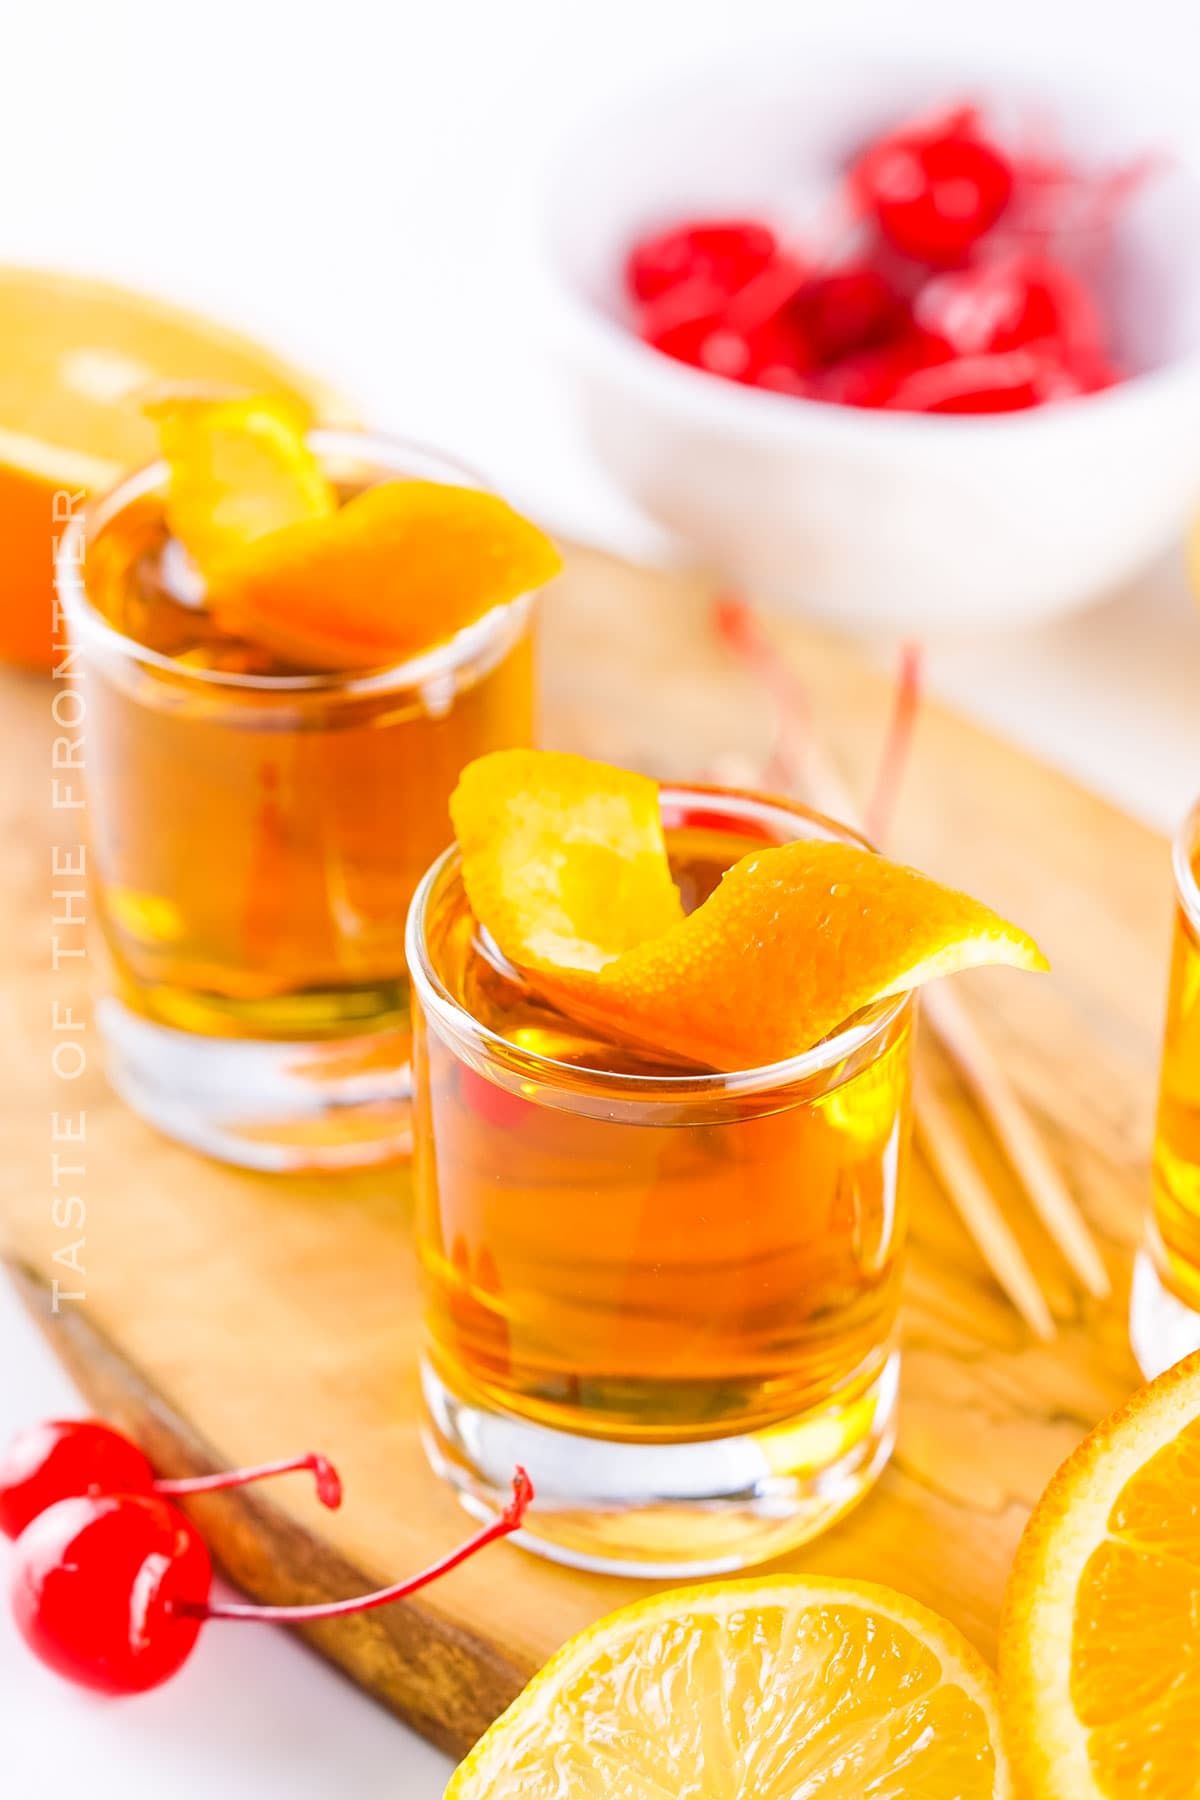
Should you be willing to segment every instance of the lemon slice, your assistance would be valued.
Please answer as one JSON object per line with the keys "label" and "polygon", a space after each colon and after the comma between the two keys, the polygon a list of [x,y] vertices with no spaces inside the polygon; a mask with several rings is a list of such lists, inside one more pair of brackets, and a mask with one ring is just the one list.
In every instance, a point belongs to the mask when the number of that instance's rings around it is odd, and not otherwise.
{"label": "lemon slice", "polygon": [[1002,1750],[995,1678],[953,1626],[927,1609],[889,1589],[857,1582],[786,1576],[669,1591],[614,1614],[573,1639],[535,1678],[450,1779],[445,1800],[734,1800],[1002,1800],[1013,1793]]}

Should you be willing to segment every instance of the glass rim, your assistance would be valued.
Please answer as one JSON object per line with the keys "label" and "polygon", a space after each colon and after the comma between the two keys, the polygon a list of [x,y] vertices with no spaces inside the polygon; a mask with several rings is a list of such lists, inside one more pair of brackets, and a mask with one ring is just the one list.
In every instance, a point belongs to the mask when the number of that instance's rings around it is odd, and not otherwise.
{"label": "glass rim", "polygon": [[1195,929],[1200,933],[1200,881],[1197,877],[1194,860],[1200,844],[1200,800],[1186,817],[1173,842],[1172,853],[1173,872],[1177,896],[1180,904]]}
{"label": "glass rim", "polygon": [[[69,519],[57,542],[54,559],[56,591],[69,626],[89,641],[140,665],[205,688],[279,695],[363,695],[422,688],[473,663],[495,640],[509,621],[522,622],[532,607],[535,589],[493,608],[440,644],[402,661],[362,671],[336,670],[284,675],[265,675],[198,668],[147,646],[112,625],[93,604],[86,583],[86,546],[130,505],[163,485],[169,471],[161,458],[123,475],[114,485],[92,497]],[[373,448],[381,465],[405,457],[425,465],[431,479],[455,477],[454,484],[488,490],[489,484],[479,471],[431,445],[366,429],[315,427],[305,434],[309,447],[325,457],[371,461]]]}
{"label": "glass rim", "polygon": [[[410,981],[427,1013],[457,1036],[469,1035],[498,1060],[544,1076],[547,1087],[579,1089],[591,1077],[616,1099],[658,1101],[674,1099],[695,1102],[707,1096],[738,1097],[796,1085],[835,1071],[838,1065],[858,1056],[888,1031],[915,1000],[913,989],[876,1003],[859,1023],[847,1025],[809,1050],[773,1063],[730,1071],[706,1071],[676,1075],[654,1075],[598,1070],[561,1061],[518,1046],[478,1020],[447,988],[429,958],[424,922],[430,900],[444,878],[460,860],[458,846],[452,843],[427,870],[415,891],[407,916],[405,952]],[[664,804],[716,798],[729,805],[732,816],[760,820],[773,814],[785,820],[800,820],[817,828],[811,833],[796,833],[859,845],[875,853],[875,848],[863,834],[801,803],[717,785],[662,782],[659,791]]]}

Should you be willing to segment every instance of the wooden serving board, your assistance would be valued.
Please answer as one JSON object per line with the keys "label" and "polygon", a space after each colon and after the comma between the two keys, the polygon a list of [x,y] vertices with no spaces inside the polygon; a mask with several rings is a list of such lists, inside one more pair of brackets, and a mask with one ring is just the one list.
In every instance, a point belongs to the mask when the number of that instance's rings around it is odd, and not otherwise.
{"label": "wooden serving board", "polygon": [[[231,1173],[162,1140],[107,1093],[91,1027],[82,1077],[52,1078],[52,1006],[82,1005],[79,961],[51,970],[52,898],[52,846],[70,844],[72,814],[51,811],[51,695],[45,682],[9,674],[0,679],[5,755],[0,759],[3,1213],[13,1273],[32,1313],[94,1407],[137,1434],[171,1474],[321,1447],[342,1467],[348,1499],[339,1515],[322,1514],[301,1480],[208,1501],[201,1517],[219,1560],[238,1585],[273,1603],[358,1592],[423,1565],[463,1536],[464,1516],[427,1470],[418,1444],[417,1311],[404,1169],[331,1179],[277,1179]],[[975,1118],[964,1120],[1026,1243],[1062,1324],[1053,1346],[1035,1344],[1000,1295],[927,1169],[917,1166],[898,1453],[874,1495],[790,1566],[885,1581],[944,1611],[990,1654],[1009,1560],[1027,1511],[1063,1455],[1136,1381],[1125,1325],[1130,1264],[1144,1195],[1170,916],[1169,855],[1160,838],[1007,745],[932,704],[924,710],[894,837],[896,853],[982,896],[1039,936],[1055,967],[1050,979],[986,973],[962,982],[1084,1204],[1107,1253],[1115,1290],[1108,1304],[1084,1304]],[[770,709],[712,642],[704,587],[579,553],[545,613],[546,741],[681,778],[733,748],[758,758],[769,750]],[[312,1644],[439,1745],[461,1753],[566,1636],[645,1589],[640,1583],[568,1573],[502,1545],[414,1602],[309,1631]],[[841,642],[781,623],[778,643],[811,683],[820,727],[860,793],[876,755],[890,684]],[[88,1118],[79,1175],[53,1188],[51,1113]],[[77,1192],[87,1205],[83,1229],[55,1223],[54,1196]],[[48,1282],[87,1294],[50,1311]],[[944,1071],[934,1071],[961,1114],[968,1109]]]}

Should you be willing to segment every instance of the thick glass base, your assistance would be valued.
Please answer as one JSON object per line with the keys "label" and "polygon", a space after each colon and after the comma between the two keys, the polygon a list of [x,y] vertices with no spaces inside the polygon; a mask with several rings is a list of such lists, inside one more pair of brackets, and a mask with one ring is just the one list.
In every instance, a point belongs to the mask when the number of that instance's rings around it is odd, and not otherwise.
{"label": "thick glass base", "polygon": [[150,1124],[193,1149],[236,1166],[269,1172],[333,1170],[372,1165],[405,1156],[411,1151],[409,1036],[396,1032],[308,1043],[216,1038],[191,1034],[151,1023],[110,997],[99,1004],[96,1018],[105,1042],[108,1078],[121,1098]]}
{"label": "thick glass base", "polygon": [[782,1554],[821,1532],[866,1494],[893,1450],[899,1357],[893,1352],[874,1381],[788,1422],[752,1434],[685,1444],[620,1443],[561,1432],[464,1401],[451,1392],[426,1359],[421,1369],[428,1416],[425,1444],[435,1470],[455,1487],[468,1511],[480,1518],[492,1518],[509,1498],[514,1467],[526,1467],[536,1487],[536,1502],[515,1542],[551,1560],[596,1572],[652,1578],[690,1578],[731,1572]]}
{"label": "thick glass base", "polygon": [[1153,1379],[1187,1355],[1200,1349],[1200,1315],[1171,1292],[1163,1282],[1150,1252],[1142,1248],[1135,1261],[1130,1304],[1130,1339],[1136,1361],[1147,1379]]}

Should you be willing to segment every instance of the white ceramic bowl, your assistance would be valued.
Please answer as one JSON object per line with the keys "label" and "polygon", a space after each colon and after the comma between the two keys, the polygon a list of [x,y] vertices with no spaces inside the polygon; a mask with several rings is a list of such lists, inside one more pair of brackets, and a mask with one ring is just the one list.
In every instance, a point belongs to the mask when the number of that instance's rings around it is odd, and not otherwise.
{"label": "white ceramic bowl", "polygon": [[[1159,103],[1000,80],[977,71],[819,57],[776,47],[740,64],[630,99],[586,123],[555,158],[543,238],[556,337],[588,437],[615,481],[657,521],[685,537],[727,577],[761,596],[853,627],[909,632],[1025,623],[1075,609],[1121,584],[1173,541],[1200,495],[1200,181],[1186,121],[1174,124]],[[642,345],[629,327],[620,274],[627,245],[644,229],[691,215],[740,211],[787,217],[804,195],[831,188],[849,152],[879,130],[962,97],[977,98],[1000,124],[1051,117],[1068,152],[1100,164],[1149,150],[1165,150],[1170,161],[1124,214],[1116,251],[1100,278],[1117,328],[1117,352],[1136,377],[1103,394],[1004,417],[948,417],[869,412],[747,389],[681,365]]]}

